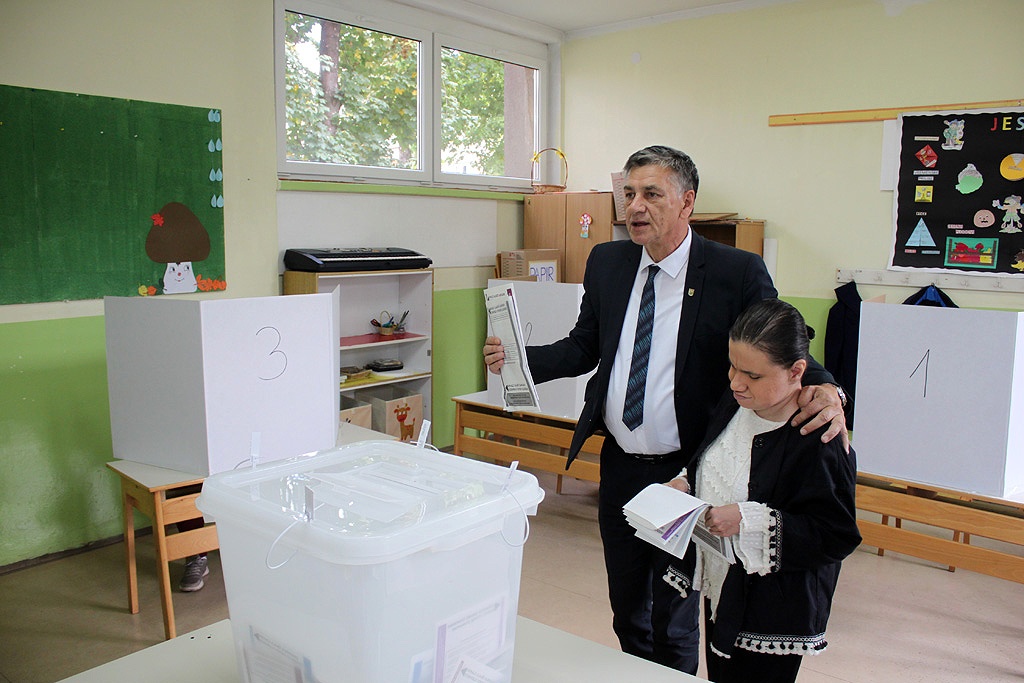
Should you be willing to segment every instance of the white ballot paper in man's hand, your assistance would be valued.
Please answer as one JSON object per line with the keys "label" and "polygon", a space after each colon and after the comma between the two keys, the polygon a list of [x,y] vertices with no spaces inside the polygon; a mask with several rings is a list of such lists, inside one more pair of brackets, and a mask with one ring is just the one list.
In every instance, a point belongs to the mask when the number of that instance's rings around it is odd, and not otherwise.
{"label": "white ballot paper in man's hand", "polygon": [[500,338],[504,349],[504,363],[500,373],[502,385],[503,406],[505,410],[539,410],[539,397],[527,363],[524,340],[516,307],[513,287],[509,283],[488,288],[484,290],[486,308],[492,335]]}
{"label": "white ballot paper in man's hand", "polygon": [[703,521],[704,512],[711,506],[700,499],[665,484],[650,484],[626,504],[623,510],[629,524],[635,528],[638,537],[682,559],[691,539],[707,550],[722,557],[732,564],[735,560],[731,539],[715,536],[709,532]]}

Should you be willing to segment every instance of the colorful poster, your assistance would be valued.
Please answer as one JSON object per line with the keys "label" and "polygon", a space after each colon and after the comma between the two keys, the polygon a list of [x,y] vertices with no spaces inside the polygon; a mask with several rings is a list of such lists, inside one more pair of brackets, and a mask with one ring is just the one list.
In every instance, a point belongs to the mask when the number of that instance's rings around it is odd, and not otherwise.
{"label": "colorful poster", "polygon": [[901,147],[897,185],[894,195],[894,237],[890,268],[899,270],[952,271],[997,275],[1024,275],[1024,207],[1024,111],[960,112],[901,116]]}

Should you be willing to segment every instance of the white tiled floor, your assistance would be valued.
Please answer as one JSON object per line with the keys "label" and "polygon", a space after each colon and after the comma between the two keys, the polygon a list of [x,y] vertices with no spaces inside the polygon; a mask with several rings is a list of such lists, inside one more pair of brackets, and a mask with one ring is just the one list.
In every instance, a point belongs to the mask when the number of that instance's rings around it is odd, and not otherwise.
{"label": "white tiled floor", "polygon": [[[799,683],[943,683],[964,682],[1007,683],[1024,681],[1024,585],[961,570],[951,573],[942,567],[889,552],[879,558],[872,548],[862,548],[845,561],[830,625],[829,651],[804,662]],[[0,683],[49,683],[161,641],[163,634],[151,541],[143,538],[139,544],[140,614],[127,613],[122,544],[117,544],[0,576]],[[554,494],[554,477],[539,475],[548,495],[533,522],[525,552],[519,614],[614,647],[596,519],[596,486],[566,479],[562,495]],[[213,552],[207,586],[196,594],[174,594],[178,632],[183,633],[228,617],[218,555]]]}

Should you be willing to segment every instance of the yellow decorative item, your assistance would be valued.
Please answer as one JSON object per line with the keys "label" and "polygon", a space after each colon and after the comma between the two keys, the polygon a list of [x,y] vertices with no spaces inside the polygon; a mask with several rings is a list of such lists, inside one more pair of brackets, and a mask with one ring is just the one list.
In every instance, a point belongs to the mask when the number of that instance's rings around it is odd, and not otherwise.
{"label": "yellow decorative item", "polygon": [[[534,193],[540,194],[558,192],[566,190],[568,175],[568,167],[567,160],[564,154],[560,149],[549,147],[534,153],[532,157],[531,178]],[[562,179],[562,183],[557,185],[540,183],[540,171],[539,167],[540,157],[545,152],[555,152],[562,161],[562,172],[560,176]],[[535,179],[533,171],[534,167],[537,169]]]}

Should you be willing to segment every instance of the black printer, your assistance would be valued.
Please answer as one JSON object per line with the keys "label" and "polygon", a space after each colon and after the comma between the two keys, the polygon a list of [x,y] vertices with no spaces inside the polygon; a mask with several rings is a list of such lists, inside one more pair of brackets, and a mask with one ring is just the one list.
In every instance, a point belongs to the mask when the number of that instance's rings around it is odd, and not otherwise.
{"label": "black printer", "polygon": [[432,264],[431,259],[417,252],[408,249],[393,247],[350,247],[348,248],[327,248],[287,249],[283,258],[286,269],[311,272],[337,272],[428,268]]}

